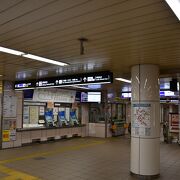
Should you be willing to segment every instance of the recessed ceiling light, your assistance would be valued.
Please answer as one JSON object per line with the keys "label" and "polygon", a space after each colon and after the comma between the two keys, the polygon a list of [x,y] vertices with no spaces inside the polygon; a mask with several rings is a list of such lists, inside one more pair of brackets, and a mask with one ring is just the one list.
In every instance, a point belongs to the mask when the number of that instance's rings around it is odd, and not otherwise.
{"label": "recessed ceiling light", "polygon": [[165,0],[170,7],[173,11],[179,20],[180,20],[180,0]]}
{"label": "recessed ceiling light", "polygon": [[115,78],[116,80],[125,82],[130,83],[131,83],[131,80],[129,80],[122,78]]}
{"label": "recessed ceiling light", "polygon": [[3,47],[0,46],[0,52],[2,52],[15,55],[24,57],[39,61],[47,63],[56,65],[61,66],[65,66],[69,64],[62,62],[46,58],[31,54],[30,54],[23,52],[7,48]]}

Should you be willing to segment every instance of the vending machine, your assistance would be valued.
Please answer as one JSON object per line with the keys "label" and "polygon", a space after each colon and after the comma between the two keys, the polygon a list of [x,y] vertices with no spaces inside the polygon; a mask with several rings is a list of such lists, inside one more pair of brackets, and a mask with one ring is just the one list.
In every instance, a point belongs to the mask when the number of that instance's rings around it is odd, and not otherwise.
{"label": "vending machine", "polygon": [[58,119],[59,127],[68,126],[69,124],[67,120],[65,115],[65,111],[59,111],[58,114]]}
{"label": "vending machine", "polygon": [[47,108],[45,112],[45,119],[46,127],[53,127],[53,118],[54,120],[53,115],[53,109],[51,108]]}
{"label": "vending machine", "polygon": [[76,115],[76,111],[71,111],[70,114],[70,122],[72,126],[76,126],[79,125],[79,122]]}

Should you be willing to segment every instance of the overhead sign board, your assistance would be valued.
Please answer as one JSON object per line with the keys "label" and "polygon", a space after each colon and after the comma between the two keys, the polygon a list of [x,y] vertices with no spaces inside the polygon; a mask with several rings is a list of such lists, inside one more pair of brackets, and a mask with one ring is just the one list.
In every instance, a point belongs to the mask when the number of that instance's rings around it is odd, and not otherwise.
{"label": "overhead sign board", "polygon": [[17,89],[30,89],[35,87],[35,81],[33,80],[29,81],[21,81],[15,82],[14,88]]}
{"label": "overhead sign board", "polygon": [[60,87],[72,85],[86,84],[105,83],[112,83],[113,79],[113,73],[108,71],[104,71],[106,72],[101,72],[91,73],[81,74],[65,76],[50,78],[43,79],[37,80],[28,81],[20,82],[15,82],[15,89],[22,89],[37,88],[56,87]]}

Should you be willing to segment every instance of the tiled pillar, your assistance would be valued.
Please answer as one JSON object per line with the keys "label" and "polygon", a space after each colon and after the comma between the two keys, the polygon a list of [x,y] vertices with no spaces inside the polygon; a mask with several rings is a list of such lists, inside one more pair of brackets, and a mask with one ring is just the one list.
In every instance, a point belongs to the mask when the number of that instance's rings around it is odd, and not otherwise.
{"label": "tiled pillar", "polygon": [[131,165],[130,169],[131,173],[140,176],[151,177],[158,176],[160,172],[160,112],[159,87],[159,70],[158,66],[149,64],[143,65],[137,65],[133,66],[131,70],[132,82],[132,90],[131,125]]}
{"label": "tiled pillar", "polygon": [[2,147],[2,105],[3,91],[3,81],[0,81],[0,150]]}
{"label": "tiled pillar", "polygon": [[179,119],[179,138],[178,142],[180,146],[180,77],[178,78],[179,86],[179,101],[178,105]]}
{"label": "tiled pillar", "polygon": [[85,129],[85,132],[83,136],[89,136],[89,125],[88,127],[89,123],[89,105],[84,103],[84,105],[82,102],[81,106],[82,110],[81,108],[81,123],[87,126],[84,126],[86,127],[82,129]]}

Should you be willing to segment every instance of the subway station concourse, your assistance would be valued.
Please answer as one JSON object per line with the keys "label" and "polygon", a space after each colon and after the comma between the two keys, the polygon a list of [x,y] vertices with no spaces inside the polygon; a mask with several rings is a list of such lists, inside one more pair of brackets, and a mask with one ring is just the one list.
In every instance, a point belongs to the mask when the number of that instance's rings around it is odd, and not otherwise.
{"label": "subway station concourse", "polygon": [[180,174],[180,86],[180,0],[0,0],[0,180],[142,180],[150,179],[165,180],[180,180]]}

